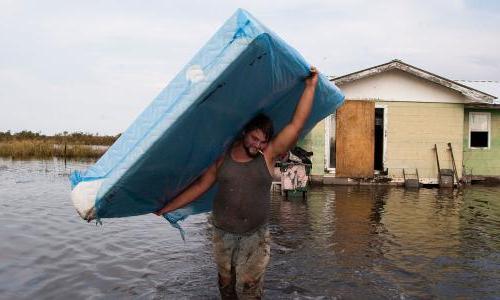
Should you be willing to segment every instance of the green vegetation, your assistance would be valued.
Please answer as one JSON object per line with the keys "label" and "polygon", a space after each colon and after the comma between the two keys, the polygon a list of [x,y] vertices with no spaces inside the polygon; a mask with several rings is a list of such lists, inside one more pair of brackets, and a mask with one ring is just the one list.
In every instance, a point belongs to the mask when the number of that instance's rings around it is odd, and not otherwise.
{"label": "green vegetation", "polygon": [[97,159],[107,150],[107,146],[113,144],[120,135],[114,136],[103,136],[86,133],[77,132],[73,133],[64,132],[50,136],[44,135],[38,132],[22,131],[14,134],[9,131],[5,132],[0,132],[0,157],[10,157],[15,159],[36,158],[45,158],[56,157],[72,159],[92,158]]}

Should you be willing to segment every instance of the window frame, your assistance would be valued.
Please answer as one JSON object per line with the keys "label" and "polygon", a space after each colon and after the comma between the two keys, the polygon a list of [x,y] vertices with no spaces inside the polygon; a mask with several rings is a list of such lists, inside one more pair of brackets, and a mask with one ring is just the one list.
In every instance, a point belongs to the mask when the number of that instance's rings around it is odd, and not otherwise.
{"label": "window frame", "polygon": [[[476,111],[472,112],[473,111],[469,112],[469,122],[468,127],[469,132],[468,137],[468,143],[469,149],[490,149],[491,143],[491,112],[484,112]],[[488,134],[488,143],[487,147],[472,147],[471,144],[471,137],[472,129],[471,131],[472,117],[475,115],[485,115],[487,116],[488,128],[487,130]],[[476,131],[474,132],[478,132],[480,131]]]}

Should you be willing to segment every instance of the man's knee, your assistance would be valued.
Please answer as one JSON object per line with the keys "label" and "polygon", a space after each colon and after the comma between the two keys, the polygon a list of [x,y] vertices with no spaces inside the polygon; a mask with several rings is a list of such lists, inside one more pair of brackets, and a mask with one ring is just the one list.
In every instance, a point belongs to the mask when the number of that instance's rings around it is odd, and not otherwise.
{"label": "man's knee", "polygon": [[221,299],[226,300],[233,300],[238,298],[235,289],[234,282],[231,276],[227,277],[221,276],[220,272],[218,275],[219,290],[221,295]]}
{"label": "man's knee", "polygon": [[231,285],[232,281],[232,277],[230,276],[225,276],[219,273],[218,276],[218,278],[219,286],[224,287],[230,285]]}
{"label": "man's knee", "polygon": [[262,278],[240,278],[236,284],[236,290],[239,299],[261,299],[262,297],[263,286],[263,282]]}

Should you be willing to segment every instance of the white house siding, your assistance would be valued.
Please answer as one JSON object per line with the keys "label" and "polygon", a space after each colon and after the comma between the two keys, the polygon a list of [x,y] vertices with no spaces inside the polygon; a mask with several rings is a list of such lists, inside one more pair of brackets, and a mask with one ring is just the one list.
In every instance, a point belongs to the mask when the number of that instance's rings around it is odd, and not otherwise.
{"label": "white house siding", "polygon": [[466,103],[466,97],[459,93],[448,88],[416,76],[412,75],[400,70],[391,70],[372,76],[359,79],[355,81],[343,84],[338,86],[344,93],[347,99],[358,99],[362,100],[371,99],[382,99],[386,101],[434,102],[445,103]]}

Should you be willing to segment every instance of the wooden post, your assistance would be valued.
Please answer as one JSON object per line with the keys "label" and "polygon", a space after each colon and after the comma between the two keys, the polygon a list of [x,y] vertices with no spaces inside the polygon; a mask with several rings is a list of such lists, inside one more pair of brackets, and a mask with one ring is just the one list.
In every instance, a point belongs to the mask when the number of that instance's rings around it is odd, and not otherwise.
{"label": "wooden post", "polygon": [[438,170],[438,181],[440,185],[441,183],[441,174],[439,160],[438,153],[437,144],[435,144],[435,147],[434,147],[436,155],[437,164]]}
{"label": "wooden post", "polygon": [[456,165],[453,152],[451,143],[449,141],[448,145],[451,155],[453,167],[455,177],[456,177],[457,182],[457,186],[460,186],[460,183],[456,167]]}

